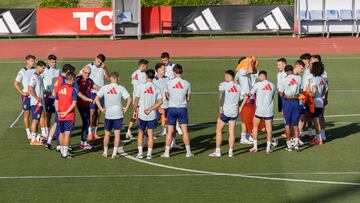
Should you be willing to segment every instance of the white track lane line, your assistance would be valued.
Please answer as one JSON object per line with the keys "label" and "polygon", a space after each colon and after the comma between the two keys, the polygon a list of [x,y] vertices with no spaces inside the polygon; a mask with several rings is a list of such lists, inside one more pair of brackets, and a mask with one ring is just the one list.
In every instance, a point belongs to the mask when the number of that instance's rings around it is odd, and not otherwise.
{"label": "white track lane line", "polygon": [[269,177],[252,175],[240,174],[224,173],[205,171],[190,169],[171,166],[161,164],[142,160],[137,159],[131,156],[126,153],[122,153],[121,155],[131,160],[141,163],[153,166],[170,169],[180,171],[203,174],[207,174],[219,176],[225,176],[238,177],[252,179],[266,180],[279,181],[293,182],[308,183],[324,184],[339,185],[343,185],[360,186],[360,183],[353,182],[349,182],[327,181],[315,180],[301,179],[283,178],[273,177]]}

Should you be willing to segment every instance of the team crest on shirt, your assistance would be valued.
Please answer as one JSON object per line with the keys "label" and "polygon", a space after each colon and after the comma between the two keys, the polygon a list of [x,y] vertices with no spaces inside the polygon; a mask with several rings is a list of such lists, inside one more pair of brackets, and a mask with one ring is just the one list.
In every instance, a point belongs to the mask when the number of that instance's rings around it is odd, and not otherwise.
{"label": "team crest on shirt", "polygon": [[325,84],[324,80],[321,79],[320,82],[319,86],[320,84],[320,86],[324,86]]}
{"label": "team crest on shirt", "polygon": [[237,93],[238,92],[237,88],[233,85],[228,91],[228,92],[233,93]]}
{"label": "team crest on shirt", "polygon": [[293,86],[298,84],[298,83],[294,78],[289,82],[288,86]]}
{"label": "team crest on shirt", "polygon": [[108,91],[107,94],[117,94],[117,92],[114,86],[113,88]]}
{"label": "team crest on shirt", "polygon": [[268,91],[272,91],[272,88],[270,84],[267,84],[262,90]]}
{"label": "team crest on shirt", "polygon": [[144,93],[147,94],[154,94],[154,92],[152,88],[153,87],[148,87],[150,88],[146,89]]}
{"label": "team crest on shirt", "polygon": [[182,86],[181,82],[178,82],[178,84],[177,82],[175,86],[173,86],[173,89],[183,89],[183,84]]}

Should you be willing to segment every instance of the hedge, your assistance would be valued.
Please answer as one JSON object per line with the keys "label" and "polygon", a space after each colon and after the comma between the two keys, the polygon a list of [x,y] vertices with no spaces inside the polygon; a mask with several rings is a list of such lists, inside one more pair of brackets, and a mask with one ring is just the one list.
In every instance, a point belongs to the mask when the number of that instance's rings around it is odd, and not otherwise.
{"label": "hedge", "polygon": [[46,8],[76,8],[78,6],[79,0],[40,0],[39,7]]}
{"label": "hedge", "polygon": [[271,4],[294,4],[294,0],[250,0],[249,3],[252,4],[258,4],[262,5]]}

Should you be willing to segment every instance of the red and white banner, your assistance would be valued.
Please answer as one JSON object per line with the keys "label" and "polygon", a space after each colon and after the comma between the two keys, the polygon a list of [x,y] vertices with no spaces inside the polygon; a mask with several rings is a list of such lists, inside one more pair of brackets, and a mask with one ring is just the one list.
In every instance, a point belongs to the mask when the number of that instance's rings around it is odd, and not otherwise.
{"label": "red and white banner", "polygon": [[112,18],[113,14],[111,8],[38,8],[37,11],[37,35],[108,35],[112,34]]}

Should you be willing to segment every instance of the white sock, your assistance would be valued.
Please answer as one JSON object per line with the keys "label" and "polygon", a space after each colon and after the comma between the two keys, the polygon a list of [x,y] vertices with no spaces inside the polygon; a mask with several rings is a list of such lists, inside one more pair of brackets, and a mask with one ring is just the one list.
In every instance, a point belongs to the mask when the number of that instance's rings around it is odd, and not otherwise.
{"label": "white sock", "polygon": [[325,129],[321,129],[321,135],[323,140],[327,139],[326,138],[326,136]]}
{"label": "white sock", "polygon": [[186,151],[187,154],[191,154],[191,152],[190,145],[185,145]]}
{"label": "white sock", "polygon": [[257,140],[253,140],[253,147],[256,149],[258,149],[257,142]]}
{"label": "white sock", "polygon": [[291,148],[291,141],[289,141],[291,140],[287,141],[286,140],[287,148]]}
{"label": "white sock", "polygon": [[148,156],[152,156],[152,148],[148,148],[147,155]]}
{"label": "white sock", "polygon": [[113,151],[112,156],[116,156],[116,155],[118,151],[118,147],[114,147]]}
{"label": "white sock", "polygon": [[61,146],[57,145],[56,148],[56,150],[60,150],[61,152]]}
{"label": "white sock", "polygon": [[266,149],[269,150],[271,149],[271,142],[269,141],[267,141],[267,145]]}
{"label": "white sock", "polygon": [[89,135],[92,134],[92,127],[89,127],[88,129],[88,133]]}
{"label": "white sock", "polygon": [[41,128],[41,133],[42,135],[46,135],[46,128]]}
{"label": "white sock", "polygon": [[319,141],[322,141],[322,138],[321,133],[316,135],[316,139]]}
{"label": "white sock", "polygon": [[97,125],[94,129],[94,134],[98,133],[97,132],[97,127],[98,129]]}
{"label": "white sock", "polygon": [[127,132],[127,134],[131,134],[131,129],[129,128]]}
{"label": "white sock", "polygon": [[247,139],[246,138],[246,133],[241,133],[241,140]]}
{"label": "white sock", "polygon": [[123,151],[123,147],[121,145],[118,150],[118,153],[122,153]]}
{"label": "white sock", "polygon": [[169,146],[165,146],[165,150],[164,154],[169,154],[170,152],[170,147]]}
{"label": "white sock", "polygon": [[142,156],[143,152],[143,146],[138,146],[138,154],[141,154]]}
{"label": "white sock", "polygon": [[28,138],[30,134],[31,137],[31,133],[29,128],[27,128],[25,129],[27,136],[28,134]]}
{"label": "white sock", "polygon": [[49,128],[47,126],[45,129],[46,134],[48,135],[49,133]]}
{"label": "white sock", "polygon": [[49,136],[47,140],[47,144],[51,145],[52,139],[53,138]]}
{"label": "white sock", "polygon": [[220,154],[221,152],[221,148],[216,148],[215,151],[215,153]]}
{"label": "white sock", "polygon": [[294,138],[295,144],[295,146],[299,146],[299,138]]}
{"label": "white sock", "polygon": [[229,154],[232,154],[233,152],[233,148],[229,148]]}
{"label": "white sock", "polygon": [[64,157],[68,155],[68,151],[69,147],[67,146],[63,146],[63,155]]}
{"label": "white sock", "polygon": [[108,147],[104,147],[104,154],[106,154],[107,156],[108,152]]}
{"label": "white sock", "polygon": [[35,141],[36,139],[36,133],[31,133],[31,141]]}

